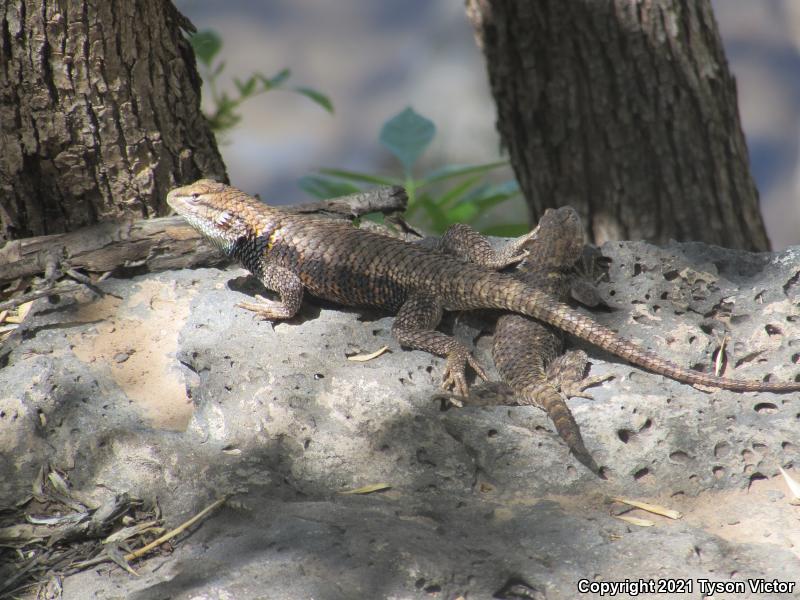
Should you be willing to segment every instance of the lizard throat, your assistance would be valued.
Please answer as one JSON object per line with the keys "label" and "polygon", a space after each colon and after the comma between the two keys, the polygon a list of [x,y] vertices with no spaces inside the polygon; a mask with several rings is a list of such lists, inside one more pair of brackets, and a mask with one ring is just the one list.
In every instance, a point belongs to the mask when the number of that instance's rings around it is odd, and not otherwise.
{"label": "lizard throat", "polygon": [[237,240],[229,238],[217,227],[212,223],[203,219],[197,218],[189,214],[183,214],[184,218],[196,229],[215,247],[227,256],[232,256],[234,246]]}

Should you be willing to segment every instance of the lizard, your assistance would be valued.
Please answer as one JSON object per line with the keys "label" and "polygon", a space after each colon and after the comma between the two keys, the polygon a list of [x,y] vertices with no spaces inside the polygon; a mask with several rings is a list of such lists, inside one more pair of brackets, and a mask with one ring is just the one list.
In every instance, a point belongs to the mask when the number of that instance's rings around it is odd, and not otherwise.
{"label": "lizard", "polygon": [[[463,343],[435,329],[445,310],[451,311],[493,308],[530,316],[589,342],[642,368],[686,383],[742,391],[786,392],[800,390],[800,381],[770,382],[730,379],[683,368],[626,339],[536,287],[484,265],[464,261],[442,252],[362,229],[340,221],[298,214],[262,203],[237,188],[205,179],[169,191],[166,203],[230,258],[236,259],[268,289],[278,293],[279,301],[244,302],[238,305],[269,320],[291,319],[300,309],[304,292],[347,306],[371,306],[396,315],[391,332],[402,346],[422,350],[446,358],[442,386],[467,397],[466,366],[471,366],[480,378],[487,379],[485,372]],[[512,264],[516,259],[513,249],[507,253]],[[492,256],[488,262],[503,263]]]}
{"label": "lizard", "polygon": [[[586,448],[579,428],[563,396],[591,397],[583,390],[613,377],[609,375],[585,378],[584,373],[588,359],[584,351],[574,350],[564,353],[564,338],[561,331],[534,319],[506,312],[497,318],[493,340],[492,356],[502,381],[470,389],[469,404],[490,405],[532,405],[543,409],[554,424],[558,433],[578,460],[593,472],[602,476],[600,469]],[[569,206],[556,209],[547,209],[537,226],[535,239],[529,240],[523,248],[529,253],[511,274],[525,283],[535,286],[561,301],[576,297],[586,303],[596,306],[600,301],[596,289],[583,279],[578,278],[578,262],[584,251],[582,223],[576,211]],[[488,240],[476,231],[464,230],[459,234],[459,244],[489,251]],[[464,258],[464,253],[443,238],[437,246],[442,251]],[[461,398],[447,394],[434,396],[449,404],[464,406]],[[475,260],[474,252],[464,260]]]}
{"label": "lizard", "polygon": [[[539,321],[508,312],[498,319],[493,340],[492,354],[495,365],[501,377],[515,392],[514,403],[541,407],[553,422],[559,435],[567,444],[575,457],[590,470],[599,475],[601,471],[584,444],[580,430],[565,400],[564,395],[590,397],[584,389],[613,377],[608,375],[584,378],[587,361],[585,351],[572,350],[564,354],[564,338],[560,331]],[[539,222],[536,240],[529,245],[530,253],[513,273],[515,277],[548,293],[554,298],[563,301],[568,300],[576,283],[576,265],[583,252],[583,228],[577,212],[571,206],[557,209],[547,209]]]}

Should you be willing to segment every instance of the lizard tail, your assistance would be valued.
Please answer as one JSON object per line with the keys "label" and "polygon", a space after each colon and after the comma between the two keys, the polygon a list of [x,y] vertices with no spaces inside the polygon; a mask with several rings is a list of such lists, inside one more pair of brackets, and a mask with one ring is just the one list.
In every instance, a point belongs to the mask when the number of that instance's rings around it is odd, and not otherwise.
{"label": "lizard tail", "polygon": [[786,392],[800,390],[800,381],[768,382],[753,380],[739,380],[716,376],[684,368],[653,353],[621,337],[617,333],[574,310],[567,305],[555,300],[540,290],[520,283],[518,289],[514,286],[509,286],[498,303],[498,308],[503,308],[536,318],[591,343],[632,363],[651,371],[685,383],[738,391],[753,391]]}
{"label": "lizard tail", "polygon": [[563,396],[549,382],[545,382],[531,390],[526,390],[522,395],[528,403],[538,406],[545,411],[554,424],[559,435],[569,447],[575,458],[594,473],[603,478],[601,471],[584,444],[580,430]]}

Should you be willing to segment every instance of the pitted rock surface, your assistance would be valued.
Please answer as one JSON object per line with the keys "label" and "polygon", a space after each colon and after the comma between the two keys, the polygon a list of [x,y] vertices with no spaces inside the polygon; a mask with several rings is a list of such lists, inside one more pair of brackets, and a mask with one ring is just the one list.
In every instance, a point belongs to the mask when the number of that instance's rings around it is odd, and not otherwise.
{"label": "pitted rock surface", "polygon": [[[116,491],[158,498],[169,525],[176,525],[223,493],[236,493],[230,503],[177,545],[174,553],[138,562],[139,578],[107,565],[65,579],[64,598],[209,598],[508,598],[514,585],[527,587],[530,598],[576,599],[578,581],[670,577],[721,580],[759,577],[798,581],[800,570],[800,513],[778,471],[781,466],[800,479],[800,395],[698,390],[639,370],[586,345],[594,374],[613,373],[616,378],[592,390],[595,399],[570,401],[587,446],[609,477],[602,481],[572,459],[544,414],[533,407],[468,407],[443,411],[435,396],[444,362],[422,352],[401,350],[390,336],[391,316],[307,301],[296,319],[272,325],[233,305],[260,291],[242,269],[197,269],[104,281],[105,299],[37,303],[21,328],[0,350],[0,505],[22,498],[44,460],[66,471],[74,488],[99,498]],[[688,243],[659,248],[643,243],[609,243],[601,251],[610,260],[609,277],[599,288],[611,311],[594,311],[595,318],[681,365],[713,371],[724,338],[722,372],[729,377],[791,379],[800,375],[800,248],[759,256]],[[615,496],[658,503],[685,513],[678,522],[638,511],[629,514],[655,522],[645,529],[619,519]],[[452,328],[474,333],[477,356],[488,365],[490,337],[461,326],[461,317]],[[392,485],[388,492],[363,496],[341,495],[341,491],[381,482]],[[391,351],[365,363],[347,360],[387,345]]]}

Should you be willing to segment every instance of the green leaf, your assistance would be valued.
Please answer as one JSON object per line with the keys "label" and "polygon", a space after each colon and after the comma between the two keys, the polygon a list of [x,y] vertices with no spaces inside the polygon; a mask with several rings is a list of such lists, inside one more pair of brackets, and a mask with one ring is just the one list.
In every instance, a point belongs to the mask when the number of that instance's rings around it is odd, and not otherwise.
{"label": "green leaf", "polygon": [[220,75],[224,69],[226,65],[226,61],[221,61],[214,70],[211,74],[212,77],[216,77]]}
{"label": "green leaf", "polygon": [[481,213],[477,205],[473,203],[462,203],[446,211],[448,220],[453,222],[470,223]]}
{"label": "green leaf", "polygon": [[208,29],[194,34],[189,39],[198,60],[208,67],[222,47],[222,41],[219,35],[213,30]]}
{"label": "green leaf", "polygon": [[447,165],[429,172],[419,183],[420,186],[467,175],[487,172],[494,169],[508,165],[508,161],[496,161],[496,162],[474,165]]}
{"label": "green leaf", "polygon": [[449,222],[444,211],[427,195],[424,194],[417,197],[415,202],[414,207],[420,207],[424,210],[431,222],[431,229],[437,233],[442,233],[449,224]]}
{"label": "green leaf", "polygon": [[340,169],[328,168],[323,168],[318,171],[325,175],[351,181],[381,185],[403,185],[403,182],[391,178],[373,175],[370,174]]}
{"label": "green leaf", "polygon": [[361,190],[356,186],[350,183],[333,180],[328,178],[313,176],[304,176],[298,180],[298,186],[307,193],[317,198],[324,199],[336,197],[360,192]]}
{"label": "green leaf", "polygon": [[245,83],[241,85],[238,79],[234,81],[239,89],[240,93],[243,98],[250,96],[254,92],[257,81],[256,76],[251,76]]}
{"label": "green leaf", "polygon": [[520,191],[518,184],[515,180],[510,180],[501,184],[484,186],[474,198],[470,198],[471,201],[478,205],[481,210],[486,210],[514,197],[518,195]]}
{"label": "green leaf", "polygon": [[500,224],[487,227],[483,229],[483,234],[500,237],[517,237],[528,233],[530,230],[528,226],[524,224]]}
{"label": "green leaf", "polygon": [[415,112],[412,108],[408,107],[393,117],[384,124],[379,135],[380,140],[402,164],[406,173],[410,172],[414,164],[430,143],[435,135],[436,129],[433,122]]}
{"label": "green leaf", "polygon": [[264,85],[266,90],[273,88],[278,87],[283,83],[289,78],[291,73],[290,69],[284,69],[272,77],[268,78],[261,74],[258,74],[257,77],[261,80]]}
{"label": "green leaf", "polygon": [[385,215],[381,212],[372,212],[361,216],[360,220],[365,220],[380,224],[385,224]]}
{"label": "green leaf", "polygon": [[227,97],[227,93],[223,93],[218,101],[214,114],[208,117],[212,130],[219,132],[232,128],[238,123],[241,118],[235,111],[236,103]]}
{"label": "green leaf", "polygon": [[211,116],[207,118],[213,131],[217,132],[221,132],[232,128],[240,121],[241,117],[233,111],[228,105],[222,106]]}
{"label": "green leaf", "polygon": [[330,99],[322,93],[314,89],[303,87],[296,87],[294,91],[308,98],[323,108],[332,115],[334,112],[333,104]]}
{"label": "green leaf", "polygon": [[475,176],[467,179],[454,186],[435,199],[436,204],[444,209],[460,200],[471,191],[471,188],[479,181],[479,177]]}

